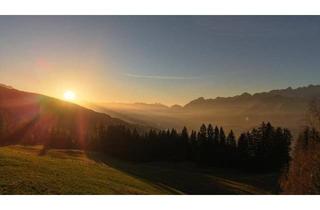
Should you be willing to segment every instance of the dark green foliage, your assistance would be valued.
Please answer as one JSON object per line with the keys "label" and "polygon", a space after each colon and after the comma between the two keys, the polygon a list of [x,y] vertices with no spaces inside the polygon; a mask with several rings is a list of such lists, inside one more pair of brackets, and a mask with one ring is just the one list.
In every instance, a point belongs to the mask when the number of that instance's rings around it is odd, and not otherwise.
{"label": "dark green foliage", "polygon": [[227,141],[226,143],[228,144],[226,145],[232,148],[235,148],[236,146],[236,141],[235,136],[232,130],[231,130],[229,134],[228,133]]}
{"label": "dark green foliage", "polygon": [[200,128],[200,130],[198,134],[198,140],[200,145],[204,145],[206,143],[207,139],[207,129],[205,125],[203,123]]}
{"label": "dark green foliage", "polygon": [[266,171],[278,170],[282,168],[287,167],[290,159],[290,148],[292,137],[290,131],[279,127],[275,129],[270,123],[262,123],[260,127],[252,129],[251,132],[243,133],[240,135],[238,143],[238,155],[242,165],[249,169],[253,170]]}
{"label": "dark green foliage", "polygon": [[191,132],[189,144],[189,147],[188,160],[194,160],[196,159],[197,147],[198,149],[197,140],[197,135],[196,131],[192,130]]}
{"label": "dark green foliage", "polygon": [[214,145],[218,145],[220,140],[220,135],[218,127],[216,125],[214,133]]}
{"label": "dark green foliage", "polygon": [[237,167],[254,171],[278,171],[283,168],[286,168],[290,159],[290,145],[292,137],[289,130],[285,129],[272,127],[270,123],[262,123],[260,127],[253,129],[249,132],[241,134],[237,143],[236,138],[232,130],[228,133],[227,138],[222,127],[213,129],[212,125],[201,125],[199,132],[191,131],[190,137],[186,127],[185,126],[179,134],[175,129],[169,130],[151,130],[147,133],[140,135],[135,131],[132,132],[123,126],[109,126],[107,130],[103,129],[99,136],[103,137],[102,143],[98,149],[106,153],[123,159],[139,161],[194,161],[201,164],[223,167]]}
{"label": "dark green foliage", "polygon": [[238,157],[238,161],[244,164],[248,162],[249,160],[249,135],[246,133],[242,133],[239,138],[238,142],[237,153]]}
{"label": "dark green foliage", "polygon": [[221,146],[225,146],[226,144],[226,137],[224,131],[222,127],[220,127],[219,136],[219,141],[220,139],[219,143]]}
{"label": "dark green foliage", "polygon": [[[182,130],[177,147],[178,147],[178,151],[180,152],[179,156],[181,160],[185,160],[187,159],[189,155],[188,154],[190,151],[189,140],[189,136],[188,131],[186,127],[185,126]],[[179,149],[180,148],[182,149]]]}
{"label": "dark green foliage", "polygon": [[[81,136],[82,141],[77,141],[74,134],[63,128],[55,128],[50,131],[50,134],[45,144],[45,148],[74,149],[85,148],[81,143],[90,140],[85,149],[97,151],[122,159],[136,161],[192,161],[201,164],[222,167],[238,167],[248,169],[255,171],[275,171],[283,168],[287,168],[290,158],[290,145],[292,137],[289,130],[281,128],[273,128],[270,123],[262,123],[260,127],[253,129],[249,132],[241,134],[237,144],[235,135],[232,130],[226,135],[223,128],[215,126],[202,124],[198,132],[191,130],[190,137],[186,126],[179,133],[176,129],[166,130],[156,130],[152,129],[144,133],[139,133],[134,129],[132,130],[123,125],[106,126],[103,124],[96,125],[96,132],[94,136]],[[0,138],[5,134],[5,124],[3,118],[0,117]],[[308,139],[303,143],[308,146]]]}
{"label": "dark green foliage", "polygon": [[213,144],[214,134],[215,134],[214,131],[213,127],[210,123],[208,126],[207,132],[208,136],[208,141],[210,144],[211,146]]}

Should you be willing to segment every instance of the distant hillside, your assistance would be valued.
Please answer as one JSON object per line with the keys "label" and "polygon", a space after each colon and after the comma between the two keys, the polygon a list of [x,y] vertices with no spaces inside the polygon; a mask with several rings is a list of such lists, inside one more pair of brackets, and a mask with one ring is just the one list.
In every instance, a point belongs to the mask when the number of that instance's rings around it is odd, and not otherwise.
{"label": "distant hillside", "polygon": [[244,93],[240,95],[232,97],[218,97],[214,99],[206,99],[201,97],[190,102],[183,106],[177,105],[170,107],[160,104],[129,104],[103,104],[89,106],[95,109],[110,114],[110,116],[115,116],[130,122],[137,122],[141,124],[151,125],[160,128],[166,128],[175,127],[179,129],[186,125],[190,129],[197,129],[201,123],[210,123],[223,126],[228,129],[233,129],[238,133],[249,129],[264,121],[270,121],[273,125],[288,127],[295,133],[305,124],[305,115],[308,103],[315,97],[320,97],[320,85],[308,85],[310,86],[293,89],[290,87],[286,89],[276,90],[272,90],[268,92],[257,93],[252,95],[248,93]]}
{"label": "distant hillside", "polygon": [[125,125],[131,128],[143,129],[141,126],[133,125],[119,119],[113,118],[106,114],[96,112],[78,105],[43,95],[21,91],[1,85],[0,88],[0,117],[1,123],[0,128],[2,132],[6,134],[2,138],[0,142],[2,144],[26,143],[27,144],[45,144],[50,138],[52,131],[62,131],[70,137],[72,142],[80,148],[85,148],[90,144],[90,140],[94,139],[96,134],[96,130],[99,126],[103,125],[107,126],[112,125]]}

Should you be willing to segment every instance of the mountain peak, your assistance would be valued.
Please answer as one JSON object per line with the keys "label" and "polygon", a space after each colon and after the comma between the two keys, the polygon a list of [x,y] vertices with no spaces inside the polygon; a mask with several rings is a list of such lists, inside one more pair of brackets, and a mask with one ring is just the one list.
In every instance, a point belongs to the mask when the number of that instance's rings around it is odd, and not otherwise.
{"label": "mountain peak", "polygon": [[246,92],[243,93],[239,96],[244,97],[250,97],[252,95]]}
{"label": "mountain peak", "polygon": [[204,97],[200,97],[195,100],[193,101],[205,101],[205,98]]}

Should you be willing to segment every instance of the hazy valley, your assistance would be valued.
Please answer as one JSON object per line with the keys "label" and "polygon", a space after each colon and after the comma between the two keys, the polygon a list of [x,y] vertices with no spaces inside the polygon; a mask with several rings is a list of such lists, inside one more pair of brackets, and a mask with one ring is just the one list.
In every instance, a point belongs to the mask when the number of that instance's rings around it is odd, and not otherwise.
{"label": "hazy valley", "polygon": [[97,111],[106,113],[110,116],[120,118],[128,122],[151,126],[160,129],[169,129],[173,127],[180,130],[184,126],[191,130],[192,129],[196,130],[201,123],[211,123],[215,125],[220,125],[228,129],[233,129],[237,134],[252,128],[263,121],[270,122],[275,125],[290,128],[295,135],[305,126],[307,107],[311,100],[320,96],[320,85],[311,85],[306,87],[302,87],[294,89],[290,88],[278,90],[272,90],[268,92],[256,93],[251,95],[247,93],[232,97],[218,97],[214,99],[205,99],[201,97],[186,104],[184,106],[176,105],[170,107],[159,103],[157,104],[136,103],[130,104],[115,103],[95,104],[86,105]]}

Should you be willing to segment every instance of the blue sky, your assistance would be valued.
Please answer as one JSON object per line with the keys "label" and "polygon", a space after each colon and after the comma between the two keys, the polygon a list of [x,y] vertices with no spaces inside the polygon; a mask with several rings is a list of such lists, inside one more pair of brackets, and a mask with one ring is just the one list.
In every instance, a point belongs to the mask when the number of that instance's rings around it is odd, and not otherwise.
{"label": "blue sky", "polygon": [[73,89],[83,101],[129,102],[160,102],[166,104],[182,104],[201,96],[212,98],[219,96],[230,96],[247,92],[252,93],[291,86],[295,87],[312,84],[319,84],[320,72],[319,50],[320,46],[320,17],[314,16],[0,16],[0,83],[8,84],[20,89],[48,94],[59,98],[66,89]]}

